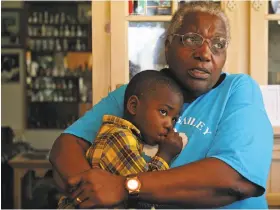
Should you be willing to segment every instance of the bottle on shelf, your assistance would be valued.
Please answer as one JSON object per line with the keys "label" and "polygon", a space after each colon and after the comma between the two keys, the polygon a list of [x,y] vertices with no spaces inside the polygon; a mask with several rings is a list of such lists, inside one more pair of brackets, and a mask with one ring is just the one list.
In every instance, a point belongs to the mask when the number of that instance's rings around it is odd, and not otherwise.
{"label": "bottle on shelf", "polygon": [[79,39],[77,39],[76,43],[76,47],[75,47],[77,51],[81,51],[81,40]]}
{"label": "bottle on shelf", "polygon": [[56,50],[57,51],[59,51],[57,52],[61,51],[61,49],[60,40],[58,39],[56,39],[56,44],[55,42]]}
{"label": "bottle on shelf", "polygon": [[56,38],[57,37],[59,36],[59,32],[58,28],[54,28],[53,34]]}
{"label": "bottle on shelf", "polygon": [[28,36],[32,36],[33,35],[33,31],[32,27],[28,26]]}
{"label": "bottle on shelf", "polygon": [[37,76],[38,68],[38,63],[33,61],[32,63],[31,61],[31,77],[36,77]]}
{"label": "bottle on shelf", "polygon": [[30,14],[28,18],[28,22],[29,24],[33,23],[33,18]]}
{"label": "bottle on shelf", "polygon": [[81,28],[78,24],[77,29],[77,36],[80,37],[84,34],[83,33]]}
{"label": "bottle on shelf", "polygon": [[59,14],[55,14],[54,22],[55,24],[59,24]]}
{"label": "bottle on shelf", "polygon": [[47,51],[48,49],[47,40],[43,39],[45,40],[42,40],[42,49],[43,51]]}
{"label": "bottle on shelf", "polygon": [[46,28],[45,24],[42,24],[41,29],[41,34],[42,36],[46,36]]}
{"label": "bottle on shelf", "polygon": [[44,23],[47,24],[49,23],[49,18],[48,11],[45,11],[44,14]]}
{"label": "bottle on shelf", "polygon": [[51,76],[57,77],[58,75],[58,70],[55,66],[52,73],[54,74]]}
{"label": "bottle on shelf", "polygon": [[68,51],[68,40],[67,39],[63,39],[63,49],[64,51]]}
{"label": "bottle on shelf", "polygon": [[86,51],[86,45],[87,44],[83,43],[81,45],[81,51]]}
{"label": "bottle on shelf", "polygon": [[49,42],[49,50],[52,51],[54,50],[54,40],[50,39]]}
{"label": "bottle on shelf", "polygon": [[42,12],[39,12],[38,17],[38,23],[41,24],[43,23],[43,16]]}
{"label": "bottle on shelf", "polygon": [[53,100],[54,102],[58,102],[59,98],[58,100],[58,96],[57,91],[54,91],[53,94]]}
{"label": "bottle on shelf", "polygon": [[65,22],[65,13],[63,11],[60,15],[60,24],[64,24]]}
{"label": "bottle on shelf", "polygon": [[60,37],[64,36],[64,33],[63,26],[60,26],[59,31],[59,36],[62,36]]}
{"label": "bottle on shelf", "polygon": [[47,28],[46,26],[46,35],[51,37],[53,34],[53,27],[48,26]]}
{"label": "bottle on shelf", "polygon": [[71,31],[70,36],[75,37],[76,33],[75,26],[73,24],[71,27]]}
{"label": "bottle on shelf", "polygon": [[33,12],[33,16],[32,23],[37,23],[38,21],[37,12]]}
{"label": "bottle on shelf", "polygon": [[64,32],[64,36],[69,37],[70,36],[70,32],[68,24],[67,26],[66,24]]}
{"label": "bottle on shelf", "polygon": [[54,23],[54,14],[50,14],[49,23],[52,24]]}

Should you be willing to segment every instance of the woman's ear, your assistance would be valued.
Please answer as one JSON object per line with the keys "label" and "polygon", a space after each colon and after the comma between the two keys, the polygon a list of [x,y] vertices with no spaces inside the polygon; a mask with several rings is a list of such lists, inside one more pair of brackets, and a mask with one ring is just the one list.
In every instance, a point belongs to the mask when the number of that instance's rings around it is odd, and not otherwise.
{"label": "woman's ear", "polygon": [[132,95],[132,97],[131,95],[127,102],[127,112],[132,115],[136,115],[137,110],[138,106],[139,108],[140,102],[137,96],[136,95]]}
{"label": "woman's ear", "polygon": [[170,45],[171,44],[169,39],[167,38],[165,42],[165,53],[166,63],[168,64],[169,63],[168,60],[168,52]]}

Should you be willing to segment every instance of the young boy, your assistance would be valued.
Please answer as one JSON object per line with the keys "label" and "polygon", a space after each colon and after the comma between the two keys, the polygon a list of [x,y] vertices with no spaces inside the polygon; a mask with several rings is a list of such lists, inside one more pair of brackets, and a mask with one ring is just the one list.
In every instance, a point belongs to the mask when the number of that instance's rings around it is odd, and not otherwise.
{"label": "young boy", "polygon": [[[132,174],[137,174],[138,172],[164,170],[169,169],[169,165],[173,158],[181,152],[183,145],[181,137],[173,131],[174,125],[180,113],[181,108],[183,104],[183,96],[179,86],[173,80],[166,76],[161,72],[150,70],[140,72],[134,76],[127,86],[124,99],[124,114],[123,118],[110,115],[104,115],[103,119],[103,123],[96,138],[86,154],[88,160],[92,167],[99,167],[114,174],[125,176]],[[147,161],[143,158],[142,154],[144,145],[148,145],[153,146],[158,145],[158,150],[155,156],[151,157],[151,160]],[[64,196],[59,202],[58,208],[75,208],[78,203]]]}

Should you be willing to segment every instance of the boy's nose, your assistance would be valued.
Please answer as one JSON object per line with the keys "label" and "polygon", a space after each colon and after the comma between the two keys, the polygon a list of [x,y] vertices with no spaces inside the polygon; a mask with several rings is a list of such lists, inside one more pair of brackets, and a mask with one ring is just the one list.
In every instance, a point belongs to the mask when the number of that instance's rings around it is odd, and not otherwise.
{"label": "boy's nose", "polygon": [[168,132],[173,128],[172,119],[166,119],[164,126],[168,131]]}

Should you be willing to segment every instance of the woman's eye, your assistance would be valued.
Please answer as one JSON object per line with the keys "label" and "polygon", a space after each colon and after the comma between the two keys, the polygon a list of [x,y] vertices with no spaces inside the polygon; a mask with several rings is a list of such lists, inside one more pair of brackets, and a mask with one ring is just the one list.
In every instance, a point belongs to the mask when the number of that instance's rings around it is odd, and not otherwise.
{"label": "woman's eye", "polygon": [[212,41],[214,48],[219,49],[224,49],[226,46],[226,41],[225,40],[215,39],[214,41],[213,39],[213,43]]}
{"label": "woman's eye", "polygon": [[186,42],[192,44],[196,44],[200,41],[192,37],[188,37],[187,39],[186,37]]}
{"label": "woman's eye", "polygon": [[160,110],[160,114],[164,116],[167,116],[167,111],[163,110]]}
{"label": "woman's eye", "polygon": [[215,48],[220,49],[224,48],[222,44],[220,43],[216,43],[214,46]]}

